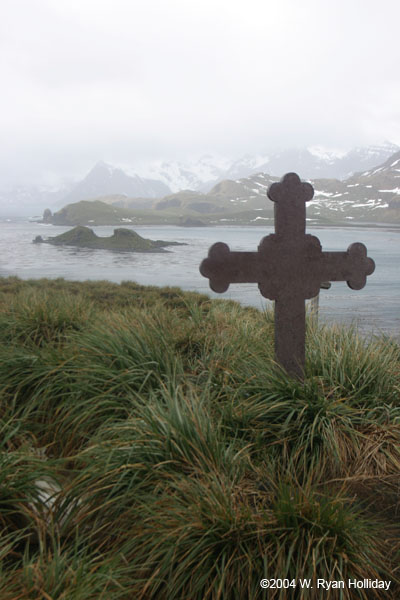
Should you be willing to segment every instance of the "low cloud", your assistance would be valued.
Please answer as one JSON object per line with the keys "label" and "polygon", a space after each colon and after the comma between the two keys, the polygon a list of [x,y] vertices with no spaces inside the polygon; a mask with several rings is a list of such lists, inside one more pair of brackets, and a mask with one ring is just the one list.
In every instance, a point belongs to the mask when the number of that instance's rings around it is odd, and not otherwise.
{"label": "low cloud", "polygon": [[400,100],[398,26],[400,12],[397,1],[385,0],[381,3],[339,0],[334,3],[306,0],[300,4],[292,0],[204,1],[200,3],[151,1],[31,0],[5,1],[0,13],[0,76],[3,83],[0,114],[1,148],[0,186],[13,182],[38,181],[53,174],[79,175],[99,159],[129,164],[151,160],[192,157],[208,151],[236,156],[249,152],[266,152],[289,146],[321,145],[345,149],[358,144],[374,143],[386,139],[400,143]]}

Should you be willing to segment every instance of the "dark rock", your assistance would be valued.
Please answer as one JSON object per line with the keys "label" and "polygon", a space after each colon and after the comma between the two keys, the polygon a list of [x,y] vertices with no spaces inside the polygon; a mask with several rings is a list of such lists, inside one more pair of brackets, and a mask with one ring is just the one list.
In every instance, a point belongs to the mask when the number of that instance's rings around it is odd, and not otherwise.
{"label": "dark rock", "polygon": [[35,238],[34,243],[42,242],[57,245],[62,245],[79,247],[83,248],[104,249],[119,251],[142,252],[164,252],[163,248],[167,246],[178,245],[185,245],[178,242],[157,240],[157,241],[150,240],[142,237],[133,230],[122,228],[115,229],[113,235],[109,237],[100,237],[96,235],[92,229],[84,226],[77,226],[71,230],[57,236],[43,240],[40,235]]}

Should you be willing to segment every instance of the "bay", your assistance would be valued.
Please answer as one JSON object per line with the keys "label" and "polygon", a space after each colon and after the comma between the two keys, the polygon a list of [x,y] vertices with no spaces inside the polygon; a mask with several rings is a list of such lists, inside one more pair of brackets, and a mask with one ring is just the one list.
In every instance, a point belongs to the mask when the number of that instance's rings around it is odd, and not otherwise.
{"label": "bay", "polygon": [[[31,243],[35,235],[54,236],[71,228],[24,222],[1,222],[0,227],[0,276],[15,275],[23,279],[46,277],[53,278],[62,277],[69,280],[107,280],[118,283],[122,281],[131,280],[144,285],[174,286],[207,294],[211,297],[228,298],[261,309],[272,304],[261,297],[256,284],[233,284],[225,294],[215,294],[209,289],[208,281],[199,274],[200,261],[207,256],[208,249],[214,242],[224,241],[234,250],[256,250],[261,237],[273,232],[273,227],[213,227],[187,228],[167,226],[153,226],[129,227],[144,237],[183,242],[188,245],[170,248],[168,253],[159,254],[119,253],[102,250],[81,249]],[[383,333],[400,341],[400,229],[379,227],[373,228],[326,228],[309,228],[308,231],[320,239],[323,249],[327,251],[345,251],[352,242],[363,242],[367,247],[369,256],[374,259],[376,266],[375,272],[367,278],[367,285],[360,291],[351,290],[345,282],[333,282],[330,290],[321,290],[319,320],[329,323],[338,322],[356,325],[362,334]],[[97,235],[104,236],[111,235],[115,226],[94,227]]]}

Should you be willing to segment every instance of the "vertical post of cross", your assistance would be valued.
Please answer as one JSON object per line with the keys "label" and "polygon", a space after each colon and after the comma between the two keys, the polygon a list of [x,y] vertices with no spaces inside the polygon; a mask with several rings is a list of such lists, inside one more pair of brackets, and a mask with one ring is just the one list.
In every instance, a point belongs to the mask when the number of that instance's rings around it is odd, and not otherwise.
{"label": "vertical post of cross", "polygon": [[[268,196],[274,203],[275,237],[275,244],[279,248],[280,260],[286,272],[286,276],[290,276],[289,262],[293,262],[294,257],[301,260],[305,259],[306,242],[306,202],[313,197],[313,187],[309,184],[300,182],[297,174],[288,173],[280,183],[274,184],[268,189]],[[275,353],[276,359],[289,373],[298,378],[302,378],[305,359],[305,341],[306,327],[305,298],[295,286],[295,280],[301,274],[297,272],[292,283],[291,293],[286,287],[279,291],[275,300]]]}

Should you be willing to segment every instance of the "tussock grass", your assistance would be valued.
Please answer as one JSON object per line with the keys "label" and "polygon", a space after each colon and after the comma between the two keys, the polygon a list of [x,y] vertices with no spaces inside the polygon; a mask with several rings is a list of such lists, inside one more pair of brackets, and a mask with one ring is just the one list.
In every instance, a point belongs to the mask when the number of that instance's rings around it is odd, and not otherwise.
{"label": "tussock grass", "polygon": [[72,331],[81,331],[93,317],[93,303],[81,297],[72,295],[68,292],[50,292],[42,289],[34,289],[25,288],[11,298],[7,306],[2,309],[0,325],[3,339],[10,342],[20,341],[24,344],[31,342],[39,346],[49,342],[59,342],[65,339],[66,335]]}
{"label": "tussock grass", "polygon": [[[305,384],[292,380],[274,363],[272,314],[172,288],[148,288],[129,282],[118,285],[106,282],[22,281],[11,277],[0,282],[0,599],[120,599],[211,600],[267,597],[258,584],[263,577],[315,580],[384,579],[393,581],[387,599],[399,597],[400,529],[400,352],[398,344],[386,338],[361,339],[354,330],[308,324]],[[345,590],[325,592],[326,598],[382,598],[382,590]],[[317,585],[311,590],[269,590],[268,598],[321,598]]]}

